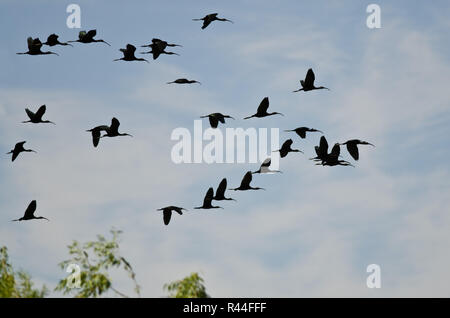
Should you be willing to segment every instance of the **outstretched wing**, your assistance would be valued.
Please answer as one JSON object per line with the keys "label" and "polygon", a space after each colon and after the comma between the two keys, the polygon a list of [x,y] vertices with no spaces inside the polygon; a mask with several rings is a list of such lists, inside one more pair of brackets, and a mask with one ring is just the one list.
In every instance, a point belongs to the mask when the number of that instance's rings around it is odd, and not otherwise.
{"label": "outstretched wing", "polygon": [[328,143],[325,137],[323,135],[320,140],[319,149],[319,151],[323,154],[327,154],[328,150]]}
{"label": "outstretched wing", "polygon": [[271,159],[270,157],[266,159],[265,159],[263,163],[262,162],[261,167],[269,167],[271,164]]}
{"label": "outstretched wing", "polygon": [[252,181],[252,173],[249,171],[248,171],[243,178],[241,182],[241,187],[245,188],[249,186],[251,181]]}
{"label": "outstretched wing", "polygon": [[163,212],[163,220],[165,225],[168,225],[170,221],[172,215],[172,211],[168,209],[164,209]]}
{"label": "outstretched wing", "polygon": [[32,218],[34,216],[34,212],[35,212],[37,206],[36,201],[37,200],[32,200],[34,201],[31,201],[26,210],[24,216],[24,218]]}
{"label": "outstretched wing", "polygon": [[36,113],[36,117],[41,118],[42,118],[43,114],[44,115],[46,111],[46,105],[42,105],[38,110]]}
{"label": "outstretched wing", "polygon": [[117,118],[113,117],[111,121],[111,124],[110,129],[113,131],[118,131],[120,124],[119,120]]}
{"label": "outstretched wing", "polygon": [[269,98],[267,97],[265,97],[261,102],[259,106],[258,105],[257,113],[266,113],[269,106]]}
{"label": "outstretched wing", "polygon": [[204,198],[204,201],[203,206],[207,206],[211,205],[212,200],[214,195],[214,192],[212,187],[210,187],[207,192]]}
{"label": "outstretched wing", "polygon": [[349,153],[353,158],[354,160],[358,161],[359,157],[359,153],[357,144],[350,142],[352,143],[347,143],[346,146]]}
{"label": "outstretched wing", "polygon": [[302,127],[298,128],[295,130],[298,135],[303,139],[306,138],[306,131],[305,127]]}
{"label": "outstretched wing", "polygon": [[220,197],[220,198],[224,197],[225,191],[226,191],[227,183],[227,179],[225,178],[223,178],[218,187],[216,191],[216,197]]}
{"label": "outstretched wing", "polygon": [[331,151],[330,156],[336,159],[337,160],[340,154],[340,146],[337,142],[333,147]]}
{"label": "outstretched wing", "polygon": [[202,29],[205,29],[208,25],[209,27],[209,25],[213,20],[208,18],[208,15],[203,21]]}
{"label": "outstretched wing", "polygon": [[91,39],[92,39],[96,36],[97,32],[96,29],[92,29],[94,30],[89,30],[86,34],[87,37]]}
{"label": "outstretched wing", "polygon": [[34,118],[35,115],[36,114],[29,109],[27,107],[25,110],[27,114],[30,119]]}
{"label": "outstretched wing", "polygon": [[209,121],[212,128],[217,128],[218,126],[218,120],[216,116],[209,116]]}
{"label": "outstretched wing", "polygon": [[315,75],[312,69],[310,68],[307,72],[305,79],[305,82],[304,82],[306,86],[312,86],[314,83],[315,79]]}

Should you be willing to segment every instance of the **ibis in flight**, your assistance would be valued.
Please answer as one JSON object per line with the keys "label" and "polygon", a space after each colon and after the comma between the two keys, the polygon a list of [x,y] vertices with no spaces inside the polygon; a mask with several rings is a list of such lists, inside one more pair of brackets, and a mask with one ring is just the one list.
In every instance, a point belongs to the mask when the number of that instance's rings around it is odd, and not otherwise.
{"label": "ibis in flight", "polygon": [[186,79],[187,78],[181,78],[177,79],[171,82],[167,82],[167,84],[192,84],[197,83],[201,85],[201,83],[199,81]]}
{"label": "ibis in flight", "polygon": [[276,170],[272,170],[269,168],[271,164],[271,159],[270,157],[266,159],[265,159],[263,163],[261,165],[259,169],[259,170],[252,172],[254,174],[258,174],[256,173],[263,174],[281,173],[282,173],[282,171]]}
{"label": "ibis in flight", "polygon": [[47,120],[42,120],[42,118],[46,111],[46,105],[42,105],[35,113],[29,109],[27,107],[25,110],[27,115],[28,115],[29,119],[28,121],[24,121],[21,123],[48,123],[55,124],[54,122]]}
{"label": "ibis in flight", "polygon": [[292,139],[289,139],[285,141],[282,146],[277,152],[280,152],[280,157],[283,158],[287,156],[289,152],[299,152],[303,153],[303,151],[296,149],[292,149],[291,146],[293,142]]}
{"label": "ibis in flight", "polygon": [[15,148],[6,154],[12,154],[12,161],[16,161],[15,160],[21,152],[32,152],[36,153],[36,151],[29,149],[25,149],[24,147],[24,143],[25,145],[26,141],[24,141],[16,143]]}
{"label": "ibis in flight", "polygon": [[223,124],[225,124],[225,118],[230,118],[234,120],[234,118],[228,115],[224,115],[220,113],[214,113],[207,115],[199,117],[201,118],[207,118],[208,116],[210,125],[213,128],[217,128],[219,122]]}
{"label": "ibis in flight", "polygon": [[358,161],[359,157],[359,154],[358,145],[370,145],[374,147],[376,147],[374,145],[368,142],[359,140],[357,139],[353,139],[340,144],[341,145],[346,145],[347,150],[354,160]]}
{"label": "ibis in flight", "polygon": [[210,187],[205,195],[203,205],[199,207],[195,207],[194,209],[214,209],[219,208],[223,209],[223,208],[218,206],[214,206],[211,204],[214,197],[214,192],[212,187]]}
{"label": "ibis in flight", "polygon": [[203,21],[202,29],[205,29],[211,22],[216,21],[224,21],[233,23],[232,21],[224,18],[220,18],[218,17],[218,13],[213,13],[207,15],[202,18],[197,19],[193,19],[193,21]]}
{"label": "ibis in flight", "polygon": [[303,127],[298,127],[298,128],[291,130],[285,130],[285,132],[294,132],[300,137],[303,139],[306,138],[306,132],[317,132],[324,133],[321,131],[313,128]]}
{"label": "ibis in flight", "polygon": [[53,52],[47,51],[45,52],[41,51],[42,44],[38,37],[34,39],[32,37],[28,37],[27,42],[28,46],[28,50],[27,52],[19,53],[15,53],[21,55],[25,54],[32,55],[47,55],[51,54],[58,55],[58,54]]}
{"label": "ibis in flight", "polygon": [[256,187],[252,187],[250,184],[252,180],[252,172],[250,171],[248,171],[244,176],[239,187],[238,188],[230,189],[231,190],[237,191],[238,190],[242,191],[251,190],[265,190],[264,188]]}
{"label": "ibis in flight", "polygon": [[43,43],[44,45],[51,46],[59,45],[66,46],[74,46],[66,42],[61,42],[58,40],[59,36],[55,34],[50,34],[52,35],[48,36],[47,41]]}
{"label": "ibis in flight", "polygon": [[225,193],[227,185],[227,179],[225,178],[223,178],[219,185],[213,198],[213,200],[219,201],[226,200],[230,200],[237,201],[234,199],[225,197]]}
{"label": "ibis in flight", "polygon": [[149,63],[148,60],[147,60],[143,58],[136,58],[135,55],[136,47],[128,43],[125,49],[124,48],[118,49],[123,53],[123,57],[112,61],[119,61],[121,60],[126,61],[144,61],[148,63]]}
{"label": "ibis in flight", "polygon": [[268,97],[264,97],[257,109],[257,111],[254,115],[247,117],[243,118],[245,119],[249,119],[255,117],[260,118],[275,115],[280,115],[285,116],[281,113],[275,112],[269,113],[267,112],[269,105],[269,99]]}
{"label": "ibis in flight", "polygon": [[32,200],[34,201],[31,201],[26,210],[23,217],[20,218],[12,221],[22,221],[36,219],[44,219],[48,221],[50,221],[46,218],[41,216],[38,217],[34,215],[37,206],[36,201],[37,200]]}
{"label": "ibis in flight", "polygon": [[322,86],[318,87],[314,86],[315,76],[315,75],[312,69],[310,68],[307,72],[306,76],[304,80],[300,80],[300,85],[301,83],[302,88],[299,89],[292,92],[307,91],[322,89],[326,89],[329,90],[329,88]]}
{"label": "ibis in flight", "polygon": [[157,209],[157,211],[163,211],[163,220],[165,225],[168,225],[171,219],[172,213],[173,212],[175,212],[179,214],[180,215],[184,214],[183,213],[182,211],[187,209],[183,209],[185,208],[174,206],[168,206],[163,208]]}
{"label": "ibis in flight", "polygon": [[89,30],[88,32],[84,31],[85,30],[79,32],[78,39],[79,40],[68,41],[69,43],[73,42],[86,43],[84,44],[90,43],[94,43],[101,42],[106,44],[109,46],[111,45],[107,42],[101,39],[94,39],[95,35],[96,37],[97,32],[94,28],[93,30]]}

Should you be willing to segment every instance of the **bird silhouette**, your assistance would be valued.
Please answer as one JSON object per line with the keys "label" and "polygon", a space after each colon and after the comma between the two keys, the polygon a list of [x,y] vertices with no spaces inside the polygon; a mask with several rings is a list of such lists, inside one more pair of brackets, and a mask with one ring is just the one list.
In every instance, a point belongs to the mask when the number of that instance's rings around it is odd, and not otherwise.
{"label": "bird silhouette", "polygon": [[123,53],[123,57],[112,61],[119,61],[121,60],[126,61],[144,61],[148,63],[149,63],[148,60],[147,60],[143,58],[136,58],[135,55],[136,47],[128,43],[125,49],[124,48],[118,49]]}
{"label": "bird silhouette", "polygon": [[32,200],[34,201],[31,201],[26,210],[23,217],[20,218],[12,221],[22,221],[36,219],[44,219],[48,221],[50,221],[46,218],[41,216],[39,217],[34,216],[34,214],[36,210],[37,204],[36,205],[36,200]]}
{"label": "bird silhouette", "polygon": [[269,99],[268,97],[264,97],[257,109],[257,111],[254,115],[247,117],[243,118],[245,119],[249,119],[255,117],[260,118],[275,115],[280,115],[285,116],[281,113],[275,112],[269,113],[267,112],[269,105]]}
{"label": "bird silhouette", "polygon": [[315,151],[317,156],[310,159],[317,162],[316,165],[331,166],[341,165],[344,166],[350,166],[355,167],[348,162],[344,160],[339,160],[340,154],[340,146],[337,142],[333,147],[330,153],[328,153],[328,143],[325,137],[323,135],[320,140],[320,145],[315,147]]}
{"label": "bird silhouette", "polygon": [[218,13],[211,13],[213,14],[209,14],[202,18],[197,19],[193,19],[193,21],[203,21],[202,29],[205,29],[211,22],[216,21],[225,21],[233,23],[233,21],[223,18],[221,18],[217,17]]}
{"label": "bird silhouette", "polygon": [[259,169],[259,170],[252,172],[254,174],[267,174],[278,173],[282,173],[282,171],[277,170],[273,170],[269,169],[269,168],[271,164],[271,159],[270,157],[266,159],[265,159],[263,163],[261,165]]}
{"label": "bird silhouette", "polygon": [[158,211],[163,211],[163,220],[165,225],[168,225],[171,219],[172,213],[173,211],[179,213],[177,214],[182,215],[183,213],[182,211],[187,209],[183,209],[185,208],[174,206],[169,206],[162,208],[156,210]]}
{"label": "bird silhouette", "polygon": [[66,42],[61,42],[58,40],[59,36],[55,34],[50,34],[52,35],[48,36],[47,41],[43,43],[44,45],[51,46],[59,45],[66,46],[74,46]]}
{"label": "bird silhouette", "polygon": [[28,121],[24,121],[21,123],[48,123],[55,124],[54,122],[47,120],[42,120],[42,118],[46,111],[46,105],[42,105],[36,112],[37,113],[32,112],[30,109],[26,108],[25,110],[29,118],[29,120]]}
{"label": "bird silhouette", "polygon": [[109,126],[105,126],[108,128],[102,129],[107,133],[104,135],[100,138],[107,137],[128,136],[133,137],[133,136],[127,133],[119,133],[118,131],[120,124],[119,120],[117,118],[113,117],[111,121],[111,125]]}
{"label": "bird silhouette", "polygon": [[24,143],[25,145],[26,141],[24,141],[16,143],[15,148],[6,154],[12,154],[12,161],[16,161],[15,160],[21,152],[32,152],[36,153],[36,151],[29,149],[25,149],[24,147]]}
{"label": "bird silhouette", "polygon": [[150,47],[151,49],[150,51],[146,52],[141,52],[141,54],[152,54],[153,60],[156,60],[161,54],[172,55],[180,55],[174,52],[169,52],[165,51],[165,48],[170,45],[168,45],[167,42],[163,41],[155,41],[148,45],[142,46],[145,47]]}
{"label": "bird silhouette", "polygon": [[307,91],[322,89],[326,89],[329,90],[329,88],[321,86],[319,87],[315,87],[314,84],[315,79],[315,75],[312,69],[310,68],[307,72],[306,76],[304,80],[300,80],[300,85],[301,83],[302,88],[299,89],[292,92]]}
{"label": "bird silhouette", "polygon": [[106,132],[109,128],[109,126],[105,125],[101,125],[99,126],[98,126],[89,130],[87,130],[87,132],[91,132],[93,145],[95,147],[97,147],[99,143],[101,136],[101,132],[104,131]]}
{"label": "bird silhouette", "polygon": [[154,38],[152,39],[152,43],[147,45],[143,45],[140,47],[149,47],[153,48],[153,45],[157,45],[162,49],[164,50],[167,47],[182,47],[182,45],[175,44],[169,43],[166,41],[160,39]]}
{"label": "bird silhouette", "polygon": [[359,140],[360,139],[353,139],[340,144],[341,145],[346,145],[347,150],[354,160],[358,161],[359,159],[359,154],[358,145],[370,145],[374,147],[376,147],[374,145],[368,142]]}
{"label": "bird silhouette", "polygon": [[225,193],[227,185],[227,179],[225,178],[223,178],[219,185],[213,198],[214,200],[218,201],[227,200],[231,200],[236,201],[235,199],[231,198],[227,198],[225,197]]}
{"label": "bird silhouette", "polygon": [[94,28],[93,30],[89,30],[88,32],[84,31],[85,30],[79,32],[78,38],[77,40],[69,41],[68,42],[68,43],[77,42],[86,44],[90,43],[94,43],[101,42],[106,44],[109,46],[111,45],[107,42],[101,39],[94,39],[95,35],[96,37],[97,32]]}
{"label": "bird silhouette", "polygon": [[298,128],[291,130],[285,130],[285,132],[294,132],[300,137],[303,139],[306,138],[306,132],[318,132],[323,133],[322,131],[314,129],[315,128],[302,127],[298,127]]}
{"label": "bird silhouette", "polygon": [[223,208],[218,206],[214,206],[211,204],[214,196],[214,192],[212,187],[210,187],[205,195],[203,205],[199,207],[195,207],[194,209],[212,209],[219,208],[223,209]]}
{"label": "bird silhouette", "polygon": [[280,152],[280,157],[283,158],[287,156],[289,152],[299,152],[303,153],[303,151],[296,149],[292,149],[291,146],[293,142],[292,139],[289,139],[285,141],[280,149],[274,152]]}
{"label": "bird silhouette", "polygon": [[190,84],[197,83],[201,85],[202,84],[198,81],[194,80],[189,80],[185,78],[178,78],[180,79],[176,79],[176,80],[171,82],[167,82],[167,84]]}
{"label": "bird silhouette", "polygon": [[224,115],[220,113],[214,113],[207,115],[199,117],[201,118],[207,118],[208,116],[210,125],[213,128],[217,128],[219,122],[223,124],[225,124],[225,118],[230,118],[234,120],[234,118],[228,115]]}
{"label": "bird silhouette", "polygon": [[316,157],[310,159],[310,160],[319,161],[324,161],[328,155],[328,143],[325,137],[323,135],[320,139],[320,141],[319,146],[315,146]]}
{"label": "bird silhouette", "polygon": [[15,54],[21,55],[25,54],[30,55],[47,55],[51,54],[58,55],[58,54],[53,52],[47,51],[45,52],[41,51],[42,44],[38,37],[34,39],[32,37],[28,37],[27,40],[28,50],[27,52],[17,53]]}
{"label": "bird silhouette", "polygon": [[250,171],[248,171],[244,176],[239,187],[238,188],[230,189],[231,190],[237,191],[238,190],[242,191],[251,190],[265,190],[264,188],[256,187],[252,187],[250,184],[252,180],[252,172]]}

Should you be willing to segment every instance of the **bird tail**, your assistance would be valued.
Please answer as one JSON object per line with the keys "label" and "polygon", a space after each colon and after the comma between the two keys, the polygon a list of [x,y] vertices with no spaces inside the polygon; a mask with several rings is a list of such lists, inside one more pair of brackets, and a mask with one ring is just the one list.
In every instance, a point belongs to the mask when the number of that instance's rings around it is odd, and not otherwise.
{"label": "bird tail", "polygon": [[298,92],[303,90],[303,88],[296,90],[292,91],[294,92]]}

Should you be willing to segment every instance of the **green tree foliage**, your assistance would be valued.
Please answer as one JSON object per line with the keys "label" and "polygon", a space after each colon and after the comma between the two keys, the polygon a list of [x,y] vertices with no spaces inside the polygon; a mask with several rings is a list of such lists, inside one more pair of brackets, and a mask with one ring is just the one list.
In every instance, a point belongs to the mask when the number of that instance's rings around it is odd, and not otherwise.
{"label": "green tree foliage", "polygon": [[193,273],[189,276],[188,276],[181,280],[175,281],[171,283],[164,285],[164,289],[169,292],[169,297],[174,298],[207,298],[211,297],[206,293],[206,288],[204,285],[204,281],[202,277],[200,277],[198,273]]}
{"label": "green tree foliage", "polygon": [[60,281],[55,289],[57,291],[61,291],[65,294],[75,294],[74,296],[79,298],[98,297],[110,290],[122,297],[128,297],[128,296],[114,288],[107,271],[112,268],[122,268],[132,280],[134,284],[136,294],[140,297],[140,286],[136,283],[135,274],[131,266],[127,260],[119,254],[119,249],[118,238],[122,231],[111,230],[112,239],[108,241],[103,236],[98,235],[96,241],[92,241],[81,244],[75,240],[68,248],[71,258],[60,263],[59,266],[64,270],[71,264],[75,264],[79,266],[80,270],[80,284],[79,288],[73,288],[73,282],[68,281],[68,279],[73,279],[73,274]]}
{"label": "green tree foliage", "polygon": [[26,272],[20,271],[15,272],[12,265],[9,262],[7,247],[3,246],[4,247],[0,247],[0,298],[40,298],[44,297],[48,292],[47,288],[44,285],[41,290],[33,288],[33,283],[30,276]]}

